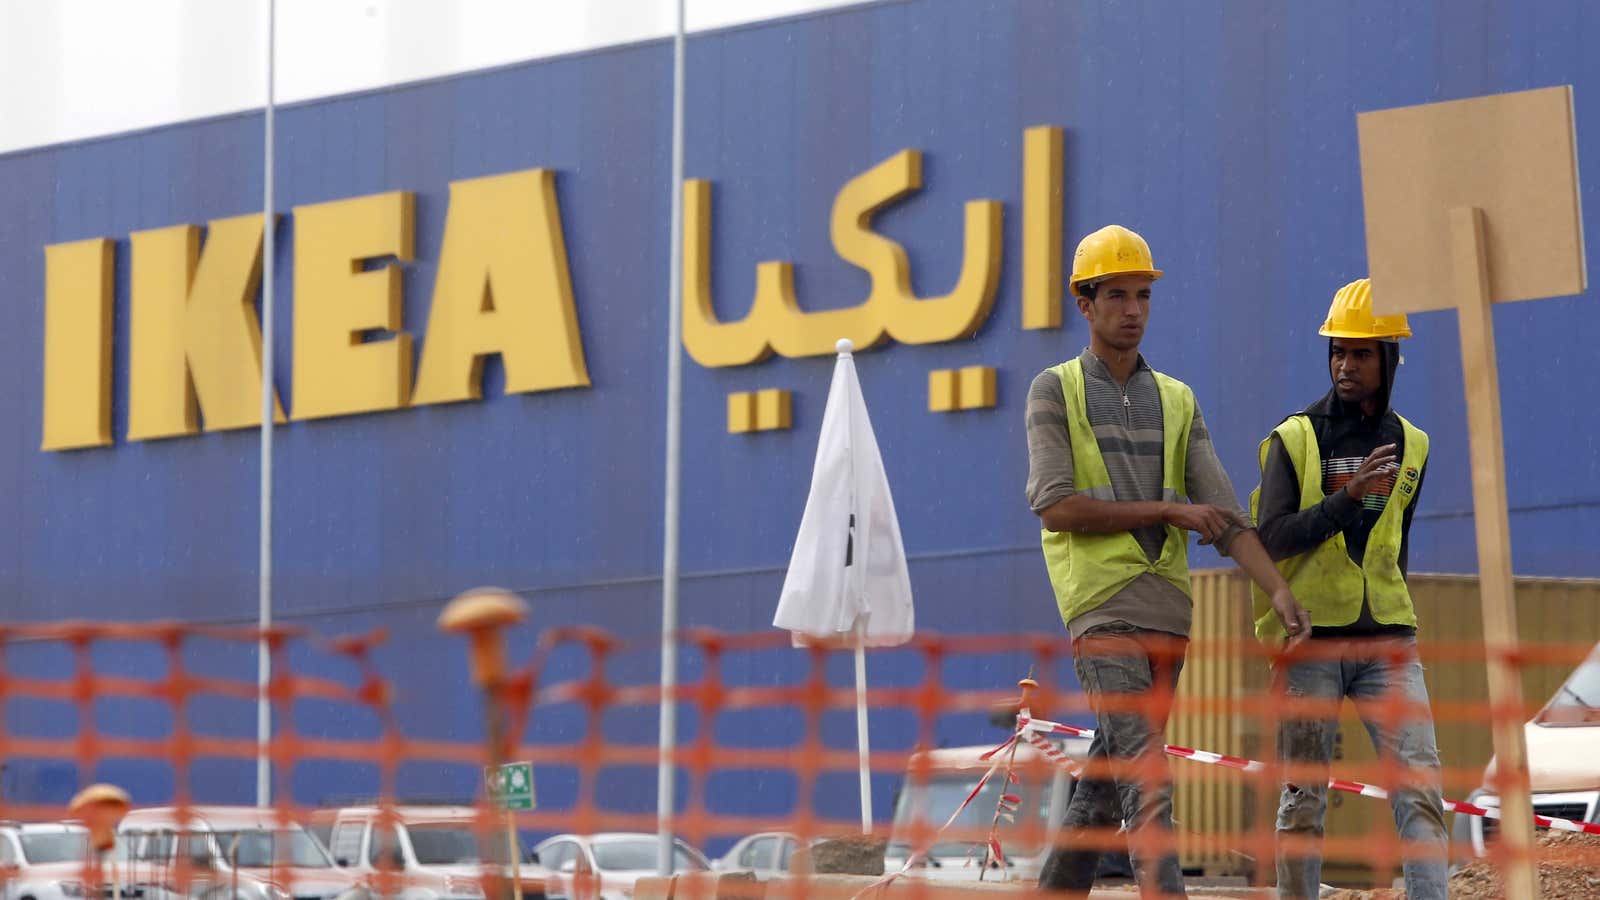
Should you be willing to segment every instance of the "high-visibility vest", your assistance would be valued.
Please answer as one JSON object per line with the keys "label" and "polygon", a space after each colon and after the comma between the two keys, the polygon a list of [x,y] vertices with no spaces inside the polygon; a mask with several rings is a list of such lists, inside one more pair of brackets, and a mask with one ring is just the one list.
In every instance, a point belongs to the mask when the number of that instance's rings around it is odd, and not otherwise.
{"label": "high-visibility vest", "polygon": [[[1130,532],[1096,533],[1040,531],[1043,551],[1063,623],[1101,605],[1138,576],[1152,572],[1168,580],[1189,596],[1191,592],[1187,559],[1187,534],[1181,529],[1168,525],[1162,552],[1153,562]],[[1077,358],[1055,367],[1066,401],[1066,419],[1073,458],[1075,492],[1100,500],[1116,500],[1106,466],[1087,416],[1082,365]],[[1195,408],[1194,395],[1184,383],[1155,372],[1163,413],[1163,499],[1176,500],[1185,496],[1185,469],[1189,436]]]}
{"label": "high-visibility vest", "polygon": [[[1384,624],[1416,626],[1416,615],[1399,562],[1405,512],[1414,497],[1428,453],[1428,435],[1401,417],[1404,437],[1403,455],[1392,494],[1368,537],[1362,564],[1357,565],[1349,556],[1343,533],[1336,534],[1313,550],[1276,563],[1300,604],[1309,612],[1314,626],[1342,626],[1356,622],[1365,596],[1375,621]],[[1320,450],[1312,423],[1304,414],[1288,418],[1272,432],[1282,440],[1301,486],[1300,510],[1310,509],[1324,499]],[[1264,641],[1282,636],[1282,628],[1265,593],[1257,586],[1252,587],[1257,636]],[[1264,472],[1272,435],[1260,444],[1259,463]],[[1251,517],[1259,515],[1259,486],[1251,497]]]}

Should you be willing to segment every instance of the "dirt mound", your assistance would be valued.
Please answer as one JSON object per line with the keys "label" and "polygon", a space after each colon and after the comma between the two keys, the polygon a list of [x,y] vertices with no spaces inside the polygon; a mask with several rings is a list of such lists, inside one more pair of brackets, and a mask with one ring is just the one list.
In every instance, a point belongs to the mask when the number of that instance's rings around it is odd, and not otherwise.
{"label": "dirt mound", "polygon": [[[1539,865],[1541,892],[1543,897],[1579,900],[1600,898],[1600,836],[1560,831],[1547,831],[1540,834],[1538,842],[1540,861]],[[1478,860],[1460,869],[1451,877],[1450,896],[1474,900],[1488,900],[1505,897],[1497,871],[1485,860]]]}
{"label": "dirt mound", "polygon": [[803,871],[815,874],[847,874],[880,876],[884,874],[884,856],[887,842],[885,838],[860,835],[844,835],[819,842],[813,846],[798,848],[790,862],[790,871]]}
{"label": "dirt mound", "polygon": [[[1542,831],[1538,839],[1541,895],[1550,900],[1600,900],[1600,836],[1560,831]],[[1449,885],[1449,896],[1455,900],[1503,900],[1505,894],[1498,871],[1488,860],[1478,860],[1452,873]],[[1404,890],[1379,889],[1371,891],[1343,890],[1323,895],[1322,900],[1404,900]]]}

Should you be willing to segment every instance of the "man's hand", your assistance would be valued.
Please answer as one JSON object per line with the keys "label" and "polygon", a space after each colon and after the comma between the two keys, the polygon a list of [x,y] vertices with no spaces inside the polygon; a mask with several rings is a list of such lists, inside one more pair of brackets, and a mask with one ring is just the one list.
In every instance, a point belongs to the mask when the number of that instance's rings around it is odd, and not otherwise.
{"label": "man's hand", "polygon": [[1395,457],[1396,445],[1391,443],[1375,448],[1365,459],[1345,489],[1354,500],[1362,500],[1378,482],[1395,474],[1399,468]]}
{"label": "man's hand", "polygon": [[1274,611],[1278,617],[1287,637],[1285,649],[1295,647],[1310,636],[1312,627],[1309,614],[1297,601],[1288,586],[1286,584],[1271,594],[1271,602]]}
{"label": "man's hand", "polygon": [[1232,525],[1239,524],[1231,511],[1215,505],[1182,503],[1168,503],[1163,513],[1163,519],[1166,524],[1197,533],[1201,536],[1200,544],[1208,545],[1214,542]]}

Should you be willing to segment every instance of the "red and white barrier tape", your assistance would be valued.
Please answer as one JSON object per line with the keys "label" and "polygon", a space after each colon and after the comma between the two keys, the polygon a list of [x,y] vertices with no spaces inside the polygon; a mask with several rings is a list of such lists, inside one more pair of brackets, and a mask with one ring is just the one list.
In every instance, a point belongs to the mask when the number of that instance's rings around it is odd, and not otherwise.
{"label": "red and white barrier tape", "polygon": [[[1044,752],[1046,756],[1061,765],[1072,766],[1073,761],[1041,736],[1046,733],[1069,735],[1093,739],[1095,730],[1018,715],[1017,723],[1018,733],[1026,736],[1029,743]],[[1169,744],[1164,744],[1166,755],[1243,771],[1263,771],[1267,766],[1259,761]],[[1535,825],[1558,830],[1600,835],[1600,825],[1534,814]],[[1389,792],[1379,786],[1331,777],[1328,784],[1331,789],[1379,799],[1388,799]],[[1499,820],[1501,816],[1499,809],[1482,807],[1460,801],[1445,799],[1442,804],[1447,811]]]}
{"label": "red and white barrier tape", "polygon": [[[861,900],[875,889],[882,888],[908,873],[925,859],[930,850],[979,794],[987,783],[1000,771],[1003,761],[995,758],[989,768],[949,818],[919,847],[913,848],[898,871],[887,873],[852,896],[851,900]],[[1004,857],[992,826],[990,836],[985,842],[986,849],[1004,864]],[[981,760],[988,761],[1018,740],[1018,735],[1014,734],[995,749],[982,755]],[[1002,786],[1002,803],[1011,798],[1009,783]],[[1002,775],[1009,782],[1017,782],[1016,776],[1008,770]]]}

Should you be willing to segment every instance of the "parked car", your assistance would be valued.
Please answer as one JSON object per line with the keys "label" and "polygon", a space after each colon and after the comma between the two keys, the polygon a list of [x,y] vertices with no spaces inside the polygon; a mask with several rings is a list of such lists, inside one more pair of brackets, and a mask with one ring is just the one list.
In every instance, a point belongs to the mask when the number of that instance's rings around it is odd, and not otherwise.
{"label": "parked car", "polygon": [[[896,798],[891,837],[885,856],[885,872],[895,872],[903,868],[914,851],[907,836],[915,822],[934,830],[945,824],[972,792],[993,761],[981,759],[993,746],[980,746],[935,749],[915,755],[909,763],[907,777]],[[1034,881],[1056,837],[1075,781],[1063,768],[1044,762],[1043,755],[1027,744],[1018,747],[1014,763],[1025,772],[1049,772],[1047,776],[1022,777],[1022,783],[1010,790],[1022,799],[1012,822],[1001,821],[999,839],[1007,861],[1004,870],[985,874],[985,880]],[[931,845],[922,863],[909,872],[936,880],[978,880],[984,855],[984,845],[969,838],[973,832],[986,831],[994,817],[1004,780],[996,773],[950,827],[968,832],[967,839],[943,839]],[[1104,876],[1125,876],[1132,873],[1125,854],[1106,854],[1099,873]],[[1057,743],[1062,751],[1078,760],[1086,758],[1090,741],[1070,737]],[[1031,821],[1045,840],[1024,842],[1021,827]],[[915,784],[910,773],[926,765],[928,774],[924,784]]]}
{"label": "parked car", "polygon": [[[789,872],[791,860],[800,843],[796,835],[785,832],[761,832],[744,837],[734,844],[726,854],[712,861],[712,868],[718,871],[735,872],[750,872],[763,881]],[[810,843],[814,845],[823,839],[814,837]]]}
{"label": "parked car", "polygon": [[[630,900],[637,879],[656,874],[659,842],[657,835],[645,833],[601,833],[592,835],[561,834],[548,838],[535,847],[534,856],[546,872],[546,896],[568,900],[595,895],[594,880],[584,884],[585,879],[597,879],[599,900]],[[711,866],[703,854],[681,840],[676,840],[672,870],[676,873],[710,870]]]}
{"label": "parked car", "polygon": [[89,858],[88,836],[85,827],[73,824],[40,824],[0,823],[0,900],[78,900],[87,894],[83,881],[84,867]]}
{"label": "parked car", "polygon": [[[1574,670],[1549,701],[1524,727],[1534,810],[1539,815],[1600,824],[1600,741],[1600,643],[1590,656]],[[1453,835],[1457,847],[1476,857],[1486,854],[1486,843],[1494,841],[1498,824],[1496,820],[1457,814],[1453,823]],[[1500,800],[1487,785],[1492,784],[1495,762],[1492,758],[1484,773],[1484,786],[1470,794],[1467,801],[1485,807],[1499,808]]]}
{"label": "parked car", "polygon": [[[118,876],[126,895],[151,900],[332,900],[357,884],[355,876],[337,869],[324,847],[298,824],[282,825],[275,810],[255,807],[203,806],[189,808],[182,819],[174,807],[135,809],[125,816],[118,827]],[[189,878],[187,890],[179,890],[180,859],[187,859]]]}
{"label": "parked car", "polygon": [[[370,885],[380,870],[401,873],[404,886],[398,900],[483,900],[482,878],[486,865],[508,867],[510,848],[497,842],[486,848],[480,845],[476,808],[468,806],[403,805],[392,808],[393,824],[385,824],[385,812],[376,806],[359,806],[323,811],[313,816],[312,829],[327,829],[329,846],[336,863]],[[520,866],[524,899],[544,894],[544,871],[535,864]]]}

